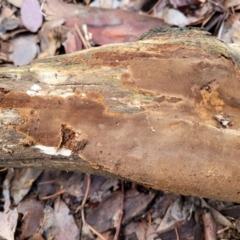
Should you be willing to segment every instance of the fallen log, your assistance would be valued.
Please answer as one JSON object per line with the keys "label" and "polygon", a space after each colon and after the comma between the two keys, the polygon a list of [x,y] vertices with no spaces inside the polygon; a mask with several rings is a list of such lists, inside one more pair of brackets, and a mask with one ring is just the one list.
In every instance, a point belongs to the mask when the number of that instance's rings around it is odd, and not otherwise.
{"label": "fallen log", "polygon": [[240,148],[240,93],[240,54],[237,46],[222,42],[203,31],[191,29],[157,29],[149,32],[138,41],[131,43],[108,45],[79,52],[35,61],[28,66],[4,68],[0,68],[0,113],[1,123],[0,127],[1,137],[0,166],[9,167],[24,167],[64,169],[68,171],[81,171],[124,178],[156,189],[230,201],[240,202],[240,176],[239,172]]}

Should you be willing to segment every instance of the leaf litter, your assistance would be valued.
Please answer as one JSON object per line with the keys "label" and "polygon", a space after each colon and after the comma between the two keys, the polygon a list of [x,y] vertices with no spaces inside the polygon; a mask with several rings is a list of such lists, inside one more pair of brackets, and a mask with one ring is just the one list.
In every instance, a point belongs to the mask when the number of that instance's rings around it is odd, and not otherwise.
{"label": "leaf litter", "polygon": [[[79,173],[50,170],[18,169],[1,169],[0,174],[1,188],[0,209],[0,238],[7,239],[135,239],[164,239],[240,239],[240,204],[222,202],[194,197],[186,197],[171,193],[166,193],[120,180]],[[152,28],[171,26],[190,26],[203,27],[217,37],[228,43],[238,44],[240,40],[240,0],[137,0],[133,1],[127,0],[84,0],[80,1],[72,0],[65,1],[57,0],[1,0],[0,5],[0,62],[2,66],[13,65],[19,66],[29,64],[33,59],[49,57],[59,54],[70,53],[91,47],[107,44],[134,41],[143,33]]]}

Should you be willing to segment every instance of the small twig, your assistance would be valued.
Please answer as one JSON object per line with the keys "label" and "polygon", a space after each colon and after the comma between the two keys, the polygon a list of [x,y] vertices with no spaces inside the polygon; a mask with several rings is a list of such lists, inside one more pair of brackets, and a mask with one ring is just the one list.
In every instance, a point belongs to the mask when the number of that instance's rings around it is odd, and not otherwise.
{"label": "small twig", "polygon": [[106,240],[106,238],[101,234],[97,231],[90,225],[86,222],[84,214],[84,208],[81,209],[81,213],[83,224],[84,224],[95,234],[100,238],[103,240]]}
{"label": "small twig", "polygon": [[83,225],[85,224],[90,230],[100,238],[103,240],[106,240],[104,236],[103,236],[91,226],[86,222],[84,212],[84,207],[87,200],[90,188],[91,180],[91,176],[90,174],[86,174],[87,176],[87,186],[83,201],[82,200],[82,204],[77,208],[76,212],[80,210],[81,208],[81,214]]}
{"label": "small twig", "polygon": [[122,220],[123,219],[124,203],[125,196],[124,193],[124,186],[123,181],[121,181],[121,185],[122,197],[121,206],[119,219],[118,226],[117,226],[115,235],[113,240],[118,240],[120,232]]}
{"label": "small twig", "polygon": [[42,15],[46,18],[48,16],[43,12],[43,8],[46,0],[43,0],[41,4],[40,11]]}
{"label": "small twig", "polygon": [[29,204],[29,211],[25,212],[25,213],[22,219],[21,220],[21,221],[25,220],[23,227],[22,232],[19,238],[20,240],[25,239],[25,235],[29,227],[33,212],[33,201],[31,200]]}
{"label": "small twig", "polygon": [[0,169],[0,172],[3,172],[7,170],[7,168],[2,168],[4,169]]}
{"label": "small twig", "polygon": [[87,43],[89,49],[90,48],[93,46],[94,46],[93,38],[92,33],[89,32],[86,24],[83,24],[81,28],[84,35],[84,37]]}
{"label": "small twig", "polygon": [[56,180],[51,180],[38,183],[38,185],[43,185],[51,183],[55,183],[56,182],[57,184],[58,180],[54,179]]}
{"label": "small twig", "polygon": [[137,186],[136,183],[133,182],[131,185],[131,189],[136,189]]}
{"label": "small twig", "polygon": [[180,240],[178,232],[177,227],[173,228],[175,229],[176,236],[176,240]]}
{"label": "small twig", "polygon": [[86,174],[87,176],[87,185],[84,197],[81,205],[77,207],[76,211],[75,212],[76,214],[79,210],[83,209],[84,206],[87,200],[90,188],[91,181],[91,177],[90,174]]}
{"label": "small twig", "polygon": [[85,48],[86,49],[90,48],[87,42],[82,34],[80,29],[79,28],[75,23],[74,26],[79,37],[83,44]]}
{"label": "small twig", "polygon": [[145,238],[148,238],[150,235],[157,234],[159,233],[156,231],[152,231],[154,232],[149,232],[151,233],[146,234]]}
{"label": "small twig", "polygon": [[44,225],[47,219],[47,217],[45,213],[44,216],[42,220],[40,221],[39,226],[36,232],[38,233],[42,233]]}
{"label": "small twig", "polygon": [[60,191],[48,196],[46,196],[40,199],[43,200],[44,200],[52,198],[56,196],[58,196],[66,192],[65,191],[64,189],[62,190],[60,190]]}
{"label": "small twig", "polygon": [[214,5],[219,7],[223,10],[224,10],[223,6],[220,4],[211,0],[208,0],[208,2],[212,3]]}
{"label": "small twig", "polygon": [[217,234],[220,234],[229,229],[230,229],[230,227],[227,227],[223,228],[217,231]]}

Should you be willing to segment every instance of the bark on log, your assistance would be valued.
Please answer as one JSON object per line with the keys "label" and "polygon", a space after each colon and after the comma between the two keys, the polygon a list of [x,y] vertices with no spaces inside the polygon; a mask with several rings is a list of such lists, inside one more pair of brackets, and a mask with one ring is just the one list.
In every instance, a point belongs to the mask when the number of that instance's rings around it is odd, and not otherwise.
{"label": "bark on log", "polygon": [[51,168],[107,174],[131,180],[155,188],[179,193],[240,202],[240,176],[239,172],[240,150],[240,93],[240,52],[237,46],[224,43],[202,31],[181,29],[173,29],[166,31],[158,29],[150,32],[139,41],[125,44],[114,44],[66,55],[36,61],[25,67],[0,68],[0,114],[1,122],[0,129],[1,137],[0,166],[13,167],[22,167]]}

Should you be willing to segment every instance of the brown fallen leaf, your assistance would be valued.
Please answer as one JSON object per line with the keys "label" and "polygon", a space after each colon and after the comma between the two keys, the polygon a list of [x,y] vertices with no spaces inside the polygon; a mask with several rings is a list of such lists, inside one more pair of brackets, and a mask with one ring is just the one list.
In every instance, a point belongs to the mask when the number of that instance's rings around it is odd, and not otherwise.
{"label": "brown fallen leaf", "polygon": [[64,47],[66,53],[71,53],[82,50],[83,46],[82,47],[82,43],[77,34],[75,31],[69,31],[67,34],[67,38],[62,44]]}
{"label": "brown fallen leaf", "polygon": [[67,4],[61,1],[53,0],[47,0],[44,6],[44,11],[47,16],[46,19],[48,20],[65,19],[65,25],[69,28],[73,28],[75,24],[80,27],[85,23],[88,27],[89,32],[93,34],[94,43],[98,45],[102,45],[112,43],[126,42],[136,40],[143,33],[152,28],[159,27],[167,26],[167,24],[163,22],[163,20],[145,15],[141,15],[132,13],[118,9],[105,9],[90,7],[80,5],[71,4]]}
{"label": "brown fallen leaf", "polygon": [[60,174],[59,181],[62,187],[65,191],[67,193],[78,198],[79,198],[83,197],[83,193],[82,186],[83,185],[82,178],[82,174],[77,172],[63,172]]}
{"label": "brown fallen leaf", "polygon": [[88,214],[86,218],[86,222],[99,232],[104,232],[114,227],[114,224],[113,217],[120,208],[121,204],[122,193],[120,191],[116,191],[103,199],[99,206],[92,211],[92,212]]}
{"label": "brown fallen leaf", "polygon": [[29,198],[24,201],[21,201],[18,206],[17,208],[19,213],[22,213],[23,217],[21,220],[21,233],[20,238],[24,239],[29,237],[33,236],[39,227],[42,219],[44,215],[43,210],[43,204],[35,199],[29,199]]}
{"label": "brown fallen leaf", "polygon": [[44,240],[44,239],[38,231],[37,233],[36,233],[27,240]]}
{"label": "brown fallen leaf", "polygon": [[136,189],[132,189],[126,192],[126,193],[124,205],[124,214],[123,218],[122,223],[125,224],[134,218],[140,215],[144,212],[155,196],[155,192],[154,192],[147,194],[141,193],[136,190]]}
{"label": "brown fallen leaf", "polygon": [[157,232],[160,234],[168,231],[174,229],[175,226],[180,225],[187,221],[188,218],[190,213],[189,211],[190,207],[185,204],[184,203],[181,198],[180,196],[168,209],[162,221],[156,231]]}

